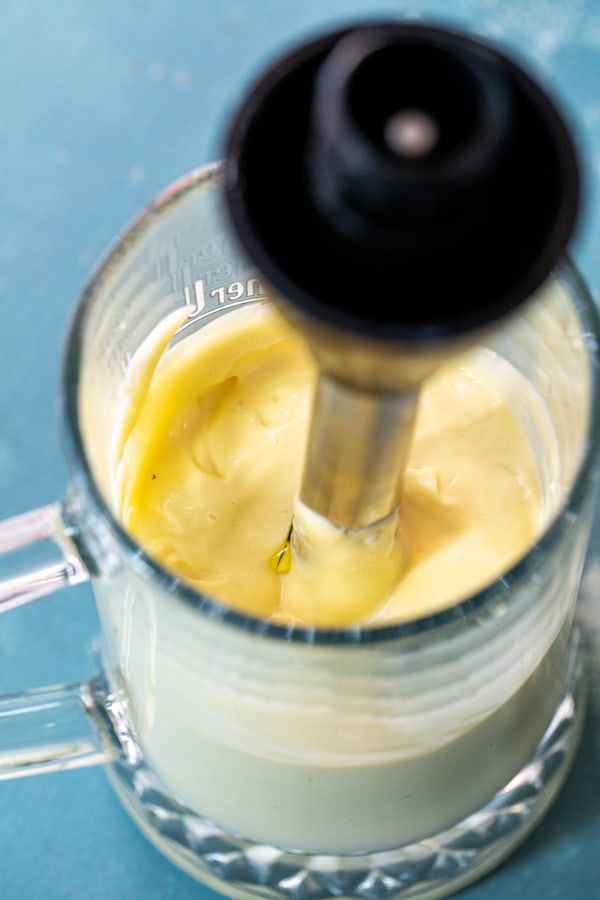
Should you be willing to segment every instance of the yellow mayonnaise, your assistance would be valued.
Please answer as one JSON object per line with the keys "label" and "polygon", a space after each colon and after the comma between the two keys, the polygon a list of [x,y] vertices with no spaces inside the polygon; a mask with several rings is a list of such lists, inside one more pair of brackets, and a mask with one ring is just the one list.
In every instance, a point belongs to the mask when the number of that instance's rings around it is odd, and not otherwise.
{"label": "yellow mayonnaise", "polygon": [[[139,367],[135,390],[124,397],[115,447],[113,500],[120,518],[148,553],[192,585],[250,614],[317,625],[379,624],[410,619],[438,611],[490,583],[524,553],[541,530],[543,510],[538,464],[529,433],[515,410],[527,406],[529,385],[503,360],[484,348],[476,348],[443,365],[423,387],[408,468],[405,474],[400,515],[363,532],[345,533],[303,506],[297,501],[316,371],[304,342],[269,304],[256,303],[225,315],[172,345],[155,365]],[[273,564],[294,520],[290,555],[281,566]],[[142,359],[155,361],[157,354],[145,348]]]}

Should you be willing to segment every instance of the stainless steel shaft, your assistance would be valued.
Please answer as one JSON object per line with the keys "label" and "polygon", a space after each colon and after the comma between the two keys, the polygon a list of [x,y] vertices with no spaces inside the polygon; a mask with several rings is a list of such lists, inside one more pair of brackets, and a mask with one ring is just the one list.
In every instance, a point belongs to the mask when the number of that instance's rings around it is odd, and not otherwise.
{"label": "stainless steel shaft", "polygon": [[384,393],[356,388],[340,381],[322,370],[319,376],[315,395],[302,483],[299,496],[303,503],[335,524],[349,530],[359,529],[377,522],[386,517],[399,505],[403,474],[410,447],[417,404],[418,388]]}

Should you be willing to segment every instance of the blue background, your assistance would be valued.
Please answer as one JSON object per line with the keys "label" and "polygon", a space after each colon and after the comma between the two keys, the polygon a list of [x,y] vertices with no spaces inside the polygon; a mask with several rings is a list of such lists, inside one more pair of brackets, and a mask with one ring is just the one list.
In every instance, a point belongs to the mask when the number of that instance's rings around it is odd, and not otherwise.
{"label": "blue background", "polygon": [[[224,126],[249,80],[278,52],[318,29],[376,14],[423,16],[473,29],[518,53],[544,78],[570,112],[587,171],[587,206],[572,252],[596,296],[600,282],[598,177],[600,173],[600,4],[593,0],[470,0],[378,3],[325,0],[69,0],[1,0],[0,11],[0,512],[3,517],[62,498],[67,480],[55,410],[62,339],[70,313],[97,257],[159,190],[185,172],[219,156]],[[0,899],[5,900],[169,900],[213,900],[217,896],[166,862],[141,836],[120,807],[100,769],[89,769],[0,784]],[[463,894],[471,900],[594,898],[600,896],[600,642],[599,630],[600,532],[596,524],[583,588],[581,608],[593,664],[592,700],[582,749],[565,790],[540,828],[502,868]],[[89,587],[82,586],[7,614],[0,619],[0,690],[4,692],[81,678],[90,670],[90,643],[98,625]]]}

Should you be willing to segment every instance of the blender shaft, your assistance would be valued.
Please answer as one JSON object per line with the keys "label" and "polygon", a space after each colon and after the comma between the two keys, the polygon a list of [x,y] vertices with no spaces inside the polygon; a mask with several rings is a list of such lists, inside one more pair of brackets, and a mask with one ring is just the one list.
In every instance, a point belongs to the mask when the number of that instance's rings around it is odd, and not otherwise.
{"label": "blender shaft", "polygon": [[364,390],[345,383],[321,369],[317,383],[300,494],[300,500],[308,507],[344,529],[355,530],[375,523],[385,518],[400,505],[402,479],[410,447],[418,400],[418,388],[386,392]]}

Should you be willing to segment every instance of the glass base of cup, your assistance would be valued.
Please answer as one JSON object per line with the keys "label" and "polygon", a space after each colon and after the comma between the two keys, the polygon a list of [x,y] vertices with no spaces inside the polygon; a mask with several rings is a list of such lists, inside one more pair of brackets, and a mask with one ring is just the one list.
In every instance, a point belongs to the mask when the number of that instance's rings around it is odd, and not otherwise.
{"label": "glass base of cup", "polygon": [[415,900],[439,900],[457,892],[495,868],[522,842],[543,817],[562,786],[579,745],[585,711],[586,685],[579,633],[574,630],[565,692],[545,733],[532,757],[505,787],[496,794],[487,805],[441,833],[396,849],[344,856],[304,854],[254,842],[229,833],[174,799],[145,762],[141,750],[130,756],[131,762],[119,761],[108,768],[109,777],[123,805],[152,843],[179,867],[227,897],[243,900],[254,897],[266,900],[325,900],[329,898],[358,898],[362,900]]}

